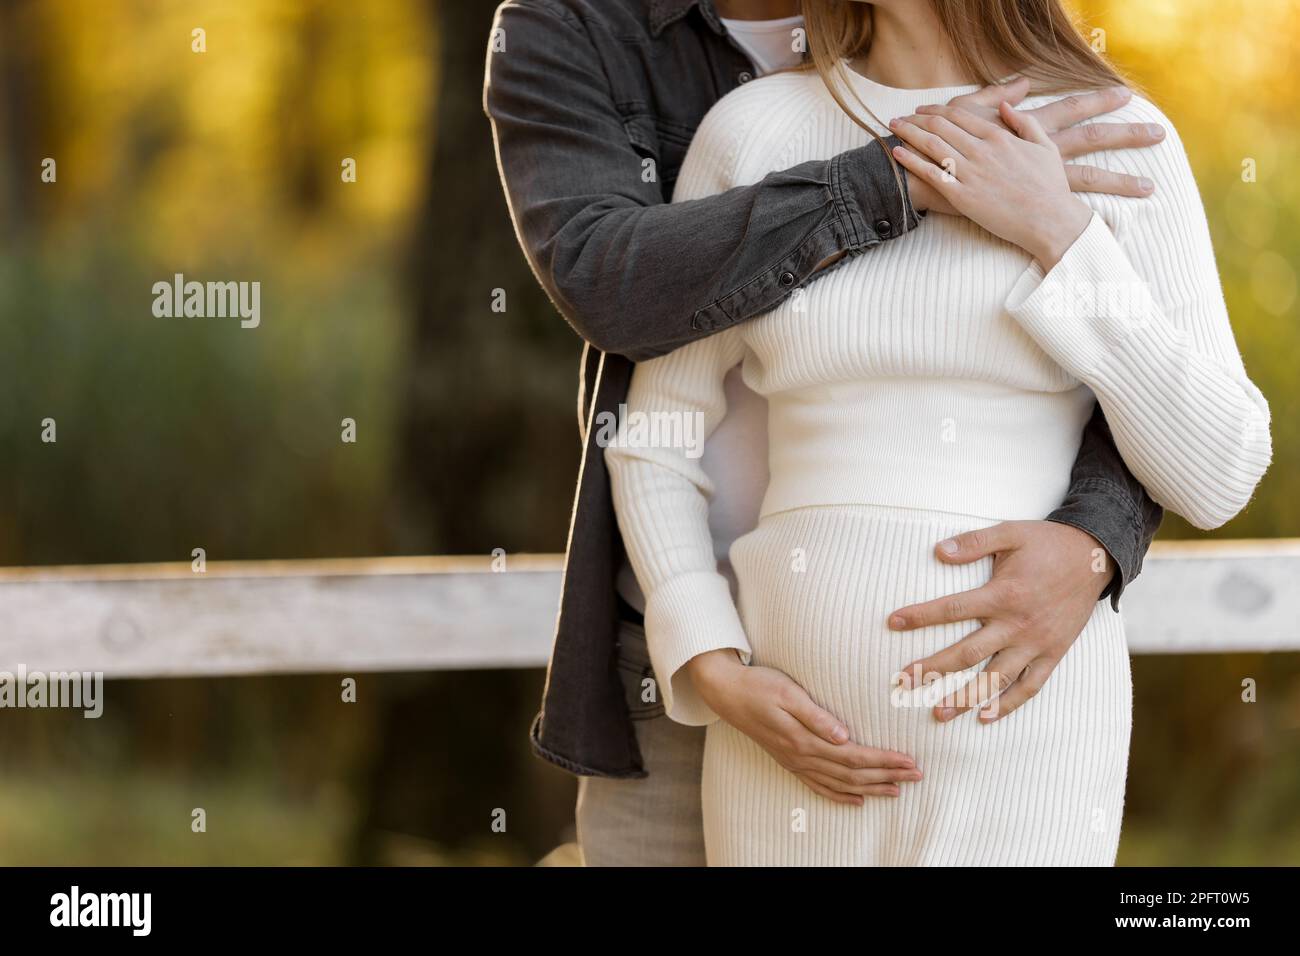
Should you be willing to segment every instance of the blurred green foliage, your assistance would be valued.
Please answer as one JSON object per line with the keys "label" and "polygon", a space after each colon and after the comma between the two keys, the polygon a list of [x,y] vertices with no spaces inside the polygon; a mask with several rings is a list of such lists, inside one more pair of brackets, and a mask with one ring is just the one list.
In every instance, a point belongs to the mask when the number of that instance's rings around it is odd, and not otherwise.
{"label": "blurred green foliage", "polygon": [[[577,455],[573,403],[579,343],[537,289],[513,241],[478,97],[493,0],[373,0],[364,4],[279,0],[247,4],[17,0],[0,7],[0,564],[186,561],[196,545],[214,559],[562,549]],[[54,712],[0,713],[0,863],[151,863],[530,862],[566,835],[573,782],[528,755],[524,733],[542,675],[504,672],[363,677],[360,704],[339,705],[337,677],[113,682],[104,720]],[[1297,280],[1300,222],[1295,85],[1290,75],[1300,16],[1294,3],[1136,0],[1077,4],[1094,36],[1177,124],[1203,191],[1231,312],[1249,370],[1272,403],[1275,461],[1254,503],[1218,537],[1300,537]],[[1135,731],[1121,863],[1300,862],[1300,662],[1295,655],[1137,658]],[[254,331],[233,320],[153,318],[151,285],[180,271],[189,279],[261,281],[263,323]],[[511,812],[509,833],[493,837],[486,824],[496,806]],[[209,833],[190,833],[190,809],[208,809]],[[339,442],[342,418],[358,421],[357,445]],[[1244,677],[1258,681],[1259,704],[1239,700]],[[343,158],[357,159],[357,183],[340,180]],[[40,441],[44,418],[56,420],[58,443]],[[490,311],[495,288],[508,291],[508,312]],[[45,157],[57,160],[57,183],[40,180]],[[193,28],[206,31],[207,53],[191,52]],[[1170,518],[1164,537],[1199,535]],[[1254,160],[1256,182],[1242,181],[1243,161]]]}

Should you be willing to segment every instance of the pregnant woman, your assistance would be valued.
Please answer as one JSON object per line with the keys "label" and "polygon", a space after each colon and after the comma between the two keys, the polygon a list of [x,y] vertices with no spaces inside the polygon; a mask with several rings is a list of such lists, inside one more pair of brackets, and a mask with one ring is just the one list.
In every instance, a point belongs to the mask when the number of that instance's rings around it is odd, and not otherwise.
{"label": "pregnant woman", "polygon": [[[757,525],[730,548],[737,592],[719,570],[708,525],[709,482],[695,449],[638,440],[629,433],[606,451],[623,538],[646,599],[646,639],[669,717],[708,728],[703,779],[704,836],[711,865],[1113,864],[1119,839],[1131,721],[1131,680],[1122,620],[1103,603],[1040,693],[1004,721],[988,722],[999,689],[1025,671],[1026,661],[980,654],[980,634],[967,638],[970,669],[935,681],[900,670],[979,629],[951,624],[900,635],[886,625],[890,610],[986,583],[992,564],[952,565],[935,560],[932,542],[1008,519],[1035,519],[1060,504],[1093,401],[1100,401],[1125,461],[1155,499],[1201,528],[1221,525],[1245,506],[1271,457],[1268,404],[1246,376],[1227,316],[1201,201],[1176,133],[1148,150],[1097,154],[1097,163],[1156,181],[1153,198],[1072,197],[1055,150],[1033,122],[1005,107],[995,117],[930,106],[1016,73],[1034,84],[1027,108],[1121,80],[1076,34],[1055,0],[889,0],[875,4],[806,0],[806,25],[815,67],[749,83],[717,104],[696,133],[674,199],[688,201],[857,146],[890,128],[912,147],[895,154],[914,191],[929,190],[931,210],[948,207],[968,218],[933,214],[910,234],[845,262],[768,314],[636,367],[627,411],[713,429],[725,413],[729,370],[768,400],[769,480]],[[753,741],[718,718],[714,707],[736,667],[780,668],[846,723],[855,742],[912,754],[917,765],[901,782],[865,787],[862,804],[833,802],[809,790]],[[940,724],[930,707],[964,686],[984,708]],[[1171,125],[1152,104],[1136,96],[1111,119]]]}

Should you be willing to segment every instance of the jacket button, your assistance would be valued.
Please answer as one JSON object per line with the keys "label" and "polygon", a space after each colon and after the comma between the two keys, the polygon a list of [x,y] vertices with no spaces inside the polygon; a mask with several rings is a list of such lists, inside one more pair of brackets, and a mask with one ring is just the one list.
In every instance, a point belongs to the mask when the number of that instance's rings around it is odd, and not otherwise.
{"label": "jacket button", "polygon": [[780,285],[784,287],[790,287],[795,283],[796,279],[795,275],[789,271],[784,271],[779,276],[778,280]]}
{"label": "jacket button", "polygon": [[740,84],[744,84],[750,82],[753,78],[752,72],[747,71],[743,71],[739,73],[737,78]]}
{"label": "jacket button", "polygon": [[874,228],[878,235],[884,237],[889,235],[892,230],[892,225],[889,219],[879,219],[874,224]]}

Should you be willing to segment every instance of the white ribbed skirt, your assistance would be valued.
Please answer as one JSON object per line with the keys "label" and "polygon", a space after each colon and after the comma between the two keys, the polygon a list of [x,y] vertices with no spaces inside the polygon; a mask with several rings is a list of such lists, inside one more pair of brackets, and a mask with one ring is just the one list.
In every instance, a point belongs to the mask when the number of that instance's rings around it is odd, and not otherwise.
{"label": "white ribbed skirt", "polygon": [[799,508],[766,516],[731,547],[743,623],[757,664],[786,672],[817,701],[845,722],[855,742],[909,753],[925,775],[923,781],[900,784],[900,797],[867,797],[865,807],[836,804],[811,792],[750,739],[719,720],[707,729],[702,796],[709,865],[1113,865],[1119,840],[1131,726],[1131,676],[1122,620],[1105,601],[1098,604],[1086,628],[1037,696],[1000,721],[982,725],[973,710],[940,725],[920,692],[894,692],[890,681],[902,666],[953,643],[977,627],[972,623],[893,633],[885,625],[888,614],[902,606],[977,587],[992,575],[992,559],[965,566],[946,566],[932,557],[935,544],[947,536],[995,523],[989,520],[945,513],[872,506]]}

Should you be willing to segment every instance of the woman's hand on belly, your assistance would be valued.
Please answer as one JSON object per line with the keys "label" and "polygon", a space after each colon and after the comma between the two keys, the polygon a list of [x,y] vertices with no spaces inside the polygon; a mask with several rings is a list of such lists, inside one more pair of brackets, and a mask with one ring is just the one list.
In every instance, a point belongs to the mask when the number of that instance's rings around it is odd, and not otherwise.
{"label": "woman's hand on belly", "polygon": [[922,776],[911,757],[901,753],[863,746],[850,741],[843,723],[815,703],[803,688],[781,671],[766,667],[744,665],[733,651],[725,649],[698,655],[685,665],[699,695],[726,722],[756,742],[782,766],[815,792],[835,802],[863,805],[865,796],[899,796],[898,783],[919,781]]}
{"label": "woman's hand on belly", "polygon": [[950,673],[965,670],[987,660],[980,691],[990,687],[995,696],[985,702],[970,699],[974,692],[960,692],[941,701],[934,709],[936,720],[947,721],[983,702],[979,719],[986,723],[1005,717],[1036,694],[1087,624],[1099,598],[1114,573],[1111,557],[1090,534],[1068,525],[1050,521],[1011,521],[963,534],[936,546],[935,555],[946,564],[966,564],[992,555],[995,561],[991,580],[981,588],[900,609],[889,616],[889,628],[901,631],[978,619],[983,625],[960,641],[931,656],[908,664],[902,671],[903,686],[917,686]]}

